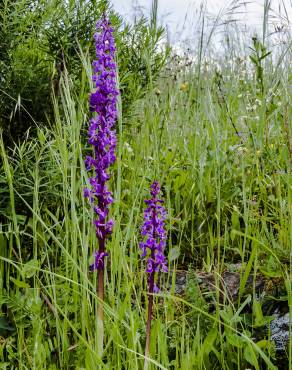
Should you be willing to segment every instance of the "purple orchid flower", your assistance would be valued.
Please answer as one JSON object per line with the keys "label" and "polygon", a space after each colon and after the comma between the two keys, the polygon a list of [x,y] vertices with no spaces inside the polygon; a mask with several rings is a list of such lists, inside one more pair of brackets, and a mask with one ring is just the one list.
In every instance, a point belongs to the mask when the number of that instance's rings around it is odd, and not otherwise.
{"label": "purple orchid flower", "polygon": [[111,178],[108,169],[116,160],[115,154],[115,150],[117,143],[116,134],[114,128],[118,115],[117,108],[117,97],[119,94],[116,83],[115,44],[113,34],[113,29],[108,19],[105,16],[102,20],[97,22],[95,35],[96,59],[93,63],[93,75],[92,79],[96,88],[91,94],[89,100],[90,111],[94,113],[93,119],[91,118],[88,131],[88,141],[93,147],[93,156],[88,155],[85,160],[85,164],[87,171],[93,173],[89,179],[90,187],[84,190],[84,196],[88,198],[95,214],[94,224],[97,238],[99,242],[99,249],[94,253],[95,261],[90,267],[91,271],[104,269],[104,258],[109,255],[105,251],[105,246],[106,239],[112,232],[113,224],[113,220],[108,218],[109,210],[109,206],[113,201],[113,197],[105,183]]}

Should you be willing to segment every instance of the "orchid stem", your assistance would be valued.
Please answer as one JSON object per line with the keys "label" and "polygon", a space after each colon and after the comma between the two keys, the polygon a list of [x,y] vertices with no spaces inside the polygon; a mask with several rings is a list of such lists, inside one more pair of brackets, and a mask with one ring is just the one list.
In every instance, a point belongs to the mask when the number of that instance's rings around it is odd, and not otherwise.
{"label": "orchid stem", "polygon": [[104,303],[103,305],[104,297],[104,270],[100,269],[98,273],[98,289],[97,294],[99,299],[98,308],[97,318],[98,336],[98,355],[101,359],[102,358],[103,352],[104,330]]}
{"label": "orchid stem", "polygon": [[148,315],[146,327],[146,336],[145,355],[144,370],[148,370],[149,358],[150,348],[151,328],[152,315],[153,307],[153,300],[154,280],[154,272],[152,272],[150,277],[149,284],[149,294],[150,292],[148,299]]}

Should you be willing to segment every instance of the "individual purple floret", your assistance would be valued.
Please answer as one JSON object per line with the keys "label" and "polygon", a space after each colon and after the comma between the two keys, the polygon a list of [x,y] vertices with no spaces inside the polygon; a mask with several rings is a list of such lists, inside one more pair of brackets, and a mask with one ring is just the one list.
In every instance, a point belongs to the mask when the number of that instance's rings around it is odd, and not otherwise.
{"label": "individual purple floret", "polygon": [[145,240],[139,244],[142,251],[142,258],[147,257],[147,267],[146,272],[149,273],[149,291],[152,293],[158,290],[154,283],[154,274],[159,271],[166,272],[168,271],[167,266],[167,261],[164,255],[164,251],[166,243],[166,232],[164,227],[166,216],[166,209],[162,206],[163,200],[159,199],[158,195],[160,192],[160,184],[156,181],[151,185],[151,189],[150,193],[152,197],[151,199],[145,201],[147,207],[144,212],[144,222],[141,233]]}
{"label": "individual purple floret", "polygon": [[91,271],[98,270],[103,270],[104,268],[104,257],[109,255],[105,252],[100,253],[99,251],[95,251],[94,256],[94,263],[89,266],[89,270]]}
{"label": "individual purple floret", "polygon": [[116,135],[114,128],[117,118],[117,97],[119,94],[116,84],[115,44],[113,34],[113,30],[108,19],[105,16],[102,20],[97,22],[95,35],[96,59],[93,63],[93,80],[95,87],[94,91],[91,93],[89,101],[90,111],[94,112],[94,116],[90,121],[88,133],[89,140],[88,141],[93,147],[94,156],[87,156],[85,160],[85,164],[87,171],[91,171],[92,175],[89,179],[90,184],[89,188],[84,189],[84,196],[88,198],[94,211],[95,215],[94,223],[97,237],[99,242],[99,249],[95,254],[95,261],[90,267],[91,272],[96,269],[100,270],[104,270],[104,257],[108,255],[105,251],[105,241],[108,235],[111,234],[113,226],[113,220],[108,219],[109,206],[113,201],[112,193],[105,184],[110,178],[108,171],[109,166],[116,162],[115,151],[117,142]]}

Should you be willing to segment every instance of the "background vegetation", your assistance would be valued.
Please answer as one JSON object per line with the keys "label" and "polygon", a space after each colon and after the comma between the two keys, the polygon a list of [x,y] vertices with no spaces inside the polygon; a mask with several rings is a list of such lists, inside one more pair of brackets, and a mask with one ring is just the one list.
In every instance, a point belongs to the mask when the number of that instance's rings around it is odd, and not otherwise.
{"label": "background vegetation", "polygon": [[[217,20],[211,30],[205,28],[206,14],[201,14],[196,57],[176,55],[175,51],[161,46],[164,30],[158,27],[154,1],[150,20],[141,19],[126,27],[118,15],[110,11],[116,34],[121,95],[118,134],[118,157],[111,184],[116,200],[112,211],[115,223],[107,266],[106,286],[105,351],[102,359],[97,356],[97,321],[96,273],[89,273],[88,268],[96,241],[91,221],[92,213],[81,194],[88,178],[82,160],[89,149],[86,142],[91,67],[94,51],[92,40],[95,22],[109,6],[106,2],[86,1],[4,1],[0,4],[0,85],[0,123],[2,130],[0,145],[0,369],[142,369],[145,340],[146,298],[146,278],[138,247],[143,205],[151,180],[160,179],[168,212],[168,251],[170,272],[161,278],[162,292],[156,300],[151,353],[153,369],[292,369],[292,340],[280,353],[271,339],[270,323],[277,314],[291,312],[291,267],[292,215],[291,176],[292,154],[291,131],[291,38],[288,29],[272,35],[267,31],[269,4],[267,0],[262,34],[245,40],[249,47],[243,52],[238,41],[242,34],[232,23],[224,25],[229,47],[223,53],[213,48],[211,39],[216,37]],[[227,273],[240,278],[235,285],[226,282]],[[182,292],[177,291],[180,277],[186,278]]]}

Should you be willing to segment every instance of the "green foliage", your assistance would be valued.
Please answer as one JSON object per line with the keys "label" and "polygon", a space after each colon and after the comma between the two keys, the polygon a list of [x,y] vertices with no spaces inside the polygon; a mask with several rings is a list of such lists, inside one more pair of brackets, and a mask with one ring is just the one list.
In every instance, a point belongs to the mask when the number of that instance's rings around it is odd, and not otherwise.
{"label": "green foliage", "polygon": [[[195,272],[190,268],[189,268],[187,277],[186,296],[187,301],[197,308],[195,309],[191,309],[188,315],[189,325],[194,331],[199,330],[204,337],[210,330],[212,326],[212,322],[210,322],[210,319],[200,312],[209,312],[209,305],[201,292]],[[197,310],[198,307],[200,311]]]}
{"label": "green foliage", "polygon": [[145,18],[141,18],[131,26],[127,25],[122,31],[120,36],[117,40],[118,60],[120,79],[120,87],[122,95],[123,112],[127,114],[131,112],[132,105],[138,99],[142,98],[153,85],[166,62],[169,50],[163,51],[163,49],[159,50],[159,46],[165,34],[163,27],[150,27]]}
{"label": "green foliage", "polygon": [[23,133],[31,125],[34,120],[41,120],[50,105],[50,77],[52,66],[42,48],[41,12],[44,10],[33,6],[34,2],[27,0],[17,2],[6,0],[2,4],[0,11],[2,18],[0,34],[4,48],[1,57],[0,106],[0,123],[10,141],[13,140],[12,134],[16,138]]}
{"label": "green foliage", "polygon": [[250,55],[250,59],[254,65],[256,74],[256,79],[262,95],[264,92],[264,75],[263,60],[268,57],[271,53],[271,51],[267,51],[267,48],[260,42],[256,36],[255,35],[252,39],[253,44],[253,48],[251,48],[252,52],[252,55]]}
{"label": "green foliage", "polygon": [[67,70],[74,82],[74,90],[79,91],[82,85],[89,90],[89,84],[85,86],[82,77],[82,67],[80,57],[81,50],[93,60],[95,53],[93,38],[96,20],[100,18],[104,10],[110,12],[111,19],[116,30],[116,40],[119,52],[119,71],[121,83],[121,90],[124,100],[124,113],[129,112],[131,104],[143,95],[149,86],[157,77],[165,62],[165,53],[158,49],[158,44],[162,37],[164,32],[162,28],[154,28],[148,25],[145,19],[141,19],[132,27],[127,25],[123,27],[121,18],[112,11],[107,1],[88,1],[82,0],[71,2],[22,0],[18,2],[6,0],[1,3],[0,13],[1,19],[0,39],[1,43],[0,68],[0,126],[4,132],[5,141],[12,142],[24,137],[25,131],[31,127],[30,134],[31,136],[37,124],[47,125],[48,121],[53,121],[53,115],[52,92],[58,98],[60,94],[60,80],[63,72]]}

